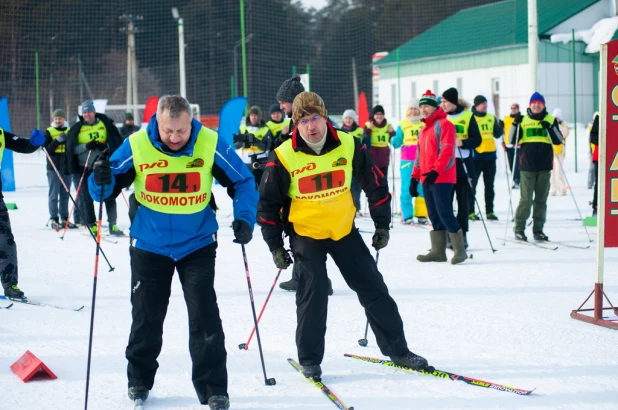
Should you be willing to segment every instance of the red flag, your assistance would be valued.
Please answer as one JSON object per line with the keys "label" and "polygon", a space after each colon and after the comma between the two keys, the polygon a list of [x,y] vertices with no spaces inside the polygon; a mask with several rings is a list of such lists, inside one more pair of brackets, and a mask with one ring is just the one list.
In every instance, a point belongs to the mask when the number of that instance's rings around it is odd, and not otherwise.
{"label": "red flag", "polygon": [[369,112],[367,104],[366,96],[364,92],[359,93],[358,106],[358,124],[360,127],[364,127],[365,125],[369,120]]}
{"label": "red flag", "polygon": [[155,96],[151,96],[146,102],[142,120],[142,123],[149,123],[150,120],[152,116],[156,113],[158,101],[159,97]]}

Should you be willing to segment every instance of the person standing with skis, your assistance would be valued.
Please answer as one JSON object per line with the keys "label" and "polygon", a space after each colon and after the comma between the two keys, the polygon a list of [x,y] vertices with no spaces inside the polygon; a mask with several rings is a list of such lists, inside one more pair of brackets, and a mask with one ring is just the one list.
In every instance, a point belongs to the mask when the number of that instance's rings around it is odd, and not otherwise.
{"label": "person standing with skis", "polygon": [[364,125],[364,130],[365,136],[364,143],[369,149],[370,154],[373,160],[383,174],[388,178],[388,169],[390,161],[390,140],[395,135],[395,131],[390,123],[386,120],[384,110],[381,105],[376,105],[372,110],[372,116],[368,122]]}
{"label": "person standing with skis", "polygon": [[182,284],[189,317],[189,348],[193,363],[193,384],[201,404],[209,406],[211,410],[229,409],[228,382],[224,334],[217,304],[214,286],[218,227],[211,195],[213,178],[233,193],[234,220],[232,225],[236,243],[247,244],[252,238],[258,197],[253,176],[231,147],[213,131],[204,127],[192,117],[189,103],[184,97],[167,95],[159,99],[157,111],[146,128],[128,137],[108,161],[104,156],[96,160],[89,184],[90,194],[98,199],[112,197],[119,194],[122,188],[134,183],[135,193],[130,197],[131,237],[131,299],[133,320],[126,355],[128,362],[128,394],[131,399],[145,400],[153,386],[163,339],[163,325],[170,296],[172,278],[176,269]]}
{"label": "person standing with skis", "polygon": [[336,130],[327,120],[327,110],[320,96],[311,92],[302,92],[293,101],[293,121],[297,126],[290,138],[270,154],[260,192],[258,207],[258,223],[261,227],[263,236],[279,269],[286,269],[293,262],[284,247],[283,234],[289,235],[295,266],[301,271],[296,299],[297,309],[296,341],[299,361],[304,376],[310,378],[321,377],[321,364],[324,355],[328,297],[328,281],[326,269],[326,257],[330,254],[351,289],[357,293],[382,353],[390,358],[395,364],[420,370],[428,367],[427,360],[408,350],[401,317],[372,256],[354,224],[355,210],[351,193],[351,182],[354,177],[367,195],[371,214],[376,227],[371,245],[378,251],[388,244],[391,215],[389,194],[386,178],[373,162],[359,140],[346,132]]}
{"label": "person standing with skis", "polygon": [[[24,293],[18,286],[18,267],[16,243],[13,235],[8,211],[4,199],[2,192],[2,182],[0,179],[0,281],[4,291],[4,295],[8,298],[21,299],[25,298]],[[45,136],[43,132],[37,129],[33,130],[29,139],[21,138],[11,133],[0,128],[0,162],[6,148],[16,152],[26,154],[35,152],[39,147],[45,143]]]}

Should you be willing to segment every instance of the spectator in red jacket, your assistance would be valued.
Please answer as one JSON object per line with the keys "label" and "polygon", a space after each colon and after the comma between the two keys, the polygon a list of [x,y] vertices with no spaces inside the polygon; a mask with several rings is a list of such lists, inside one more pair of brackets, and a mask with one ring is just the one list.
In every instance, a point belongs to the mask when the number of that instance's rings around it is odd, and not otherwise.
{"label": "spectator in red jacket", "polygon": [[437,97],[428,89],[420,100],[419,105],[425,126],[420,130],[418,142],[418,152],[413,169],[410,187],[410,194],[414,197],[418,196],[418,183],[422,183],[426,204],[433,229],[430,233],[431,249],[427,255],[418,255],[417,260],[424,262],[446,262],[446,243],[448,234],[452,243],[455,254],[451,260],[452,264],[462,263],[467,257],[464,244],[463,233],[453,211],[451,194],[456,181],[455,142],[456,138],[455,127],[447,118],[446,114],[438,105]]}

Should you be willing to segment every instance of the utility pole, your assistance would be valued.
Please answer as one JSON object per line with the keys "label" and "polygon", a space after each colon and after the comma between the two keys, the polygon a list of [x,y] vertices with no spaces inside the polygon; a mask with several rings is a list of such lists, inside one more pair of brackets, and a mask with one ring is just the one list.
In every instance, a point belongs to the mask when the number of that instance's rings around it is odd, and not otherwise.
{"label": "utility pole", "polygon": [[530,78],[530,95],[536,91],[538,87],[538,25],[537,4],[537,0],[527,0],[528,28],[528,59]]}
{"label": "utility pole", "polygon": [[185,60],[185,53],[184,30],[184,22],[182,17],[180,17],[178,11],[176,7],[171,9],[173,17],[177,22],[178,26],[179,48],[179,66],[180,88],[180,95],[186,99],[186,83]]}
{"label": "utility pole", "polygon": [[136,123],[142,122],[137,107],[139,102],[138,99],[137,74],[138,70],[135,49],[135,33],[140,32],[135,26],[135,21],[143,20],[143,16],[136,16],[123,14],[119,19],[126,23],[126,27],[121,28],[121,31],[125,32],[128,36],[127,49],[127,68],[126,105],[133,105],[133,115]]}

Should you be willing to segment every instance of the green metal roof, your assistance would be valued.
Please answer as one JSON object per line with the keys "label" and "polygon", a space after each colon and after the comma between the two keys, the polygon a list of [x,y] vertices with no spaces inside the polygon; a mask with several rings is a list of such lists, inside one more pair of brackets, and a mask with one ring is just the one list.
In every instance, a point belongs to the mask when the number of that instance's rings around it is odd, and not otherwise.
{"label": "green metal roof", "polygon": [[[400,54],[400,61],[446,56],[512,46],[527,43],[527,0],[507,0],[501,2],[465,9],[458,12],[390,52],[388,56],[380,60],[375,64],[380,65],[396,62],[396,54],[398,49]],[[576,14],[598,2],[600,0],[538,0],[537,5],[539,32],[540,36]]]}

